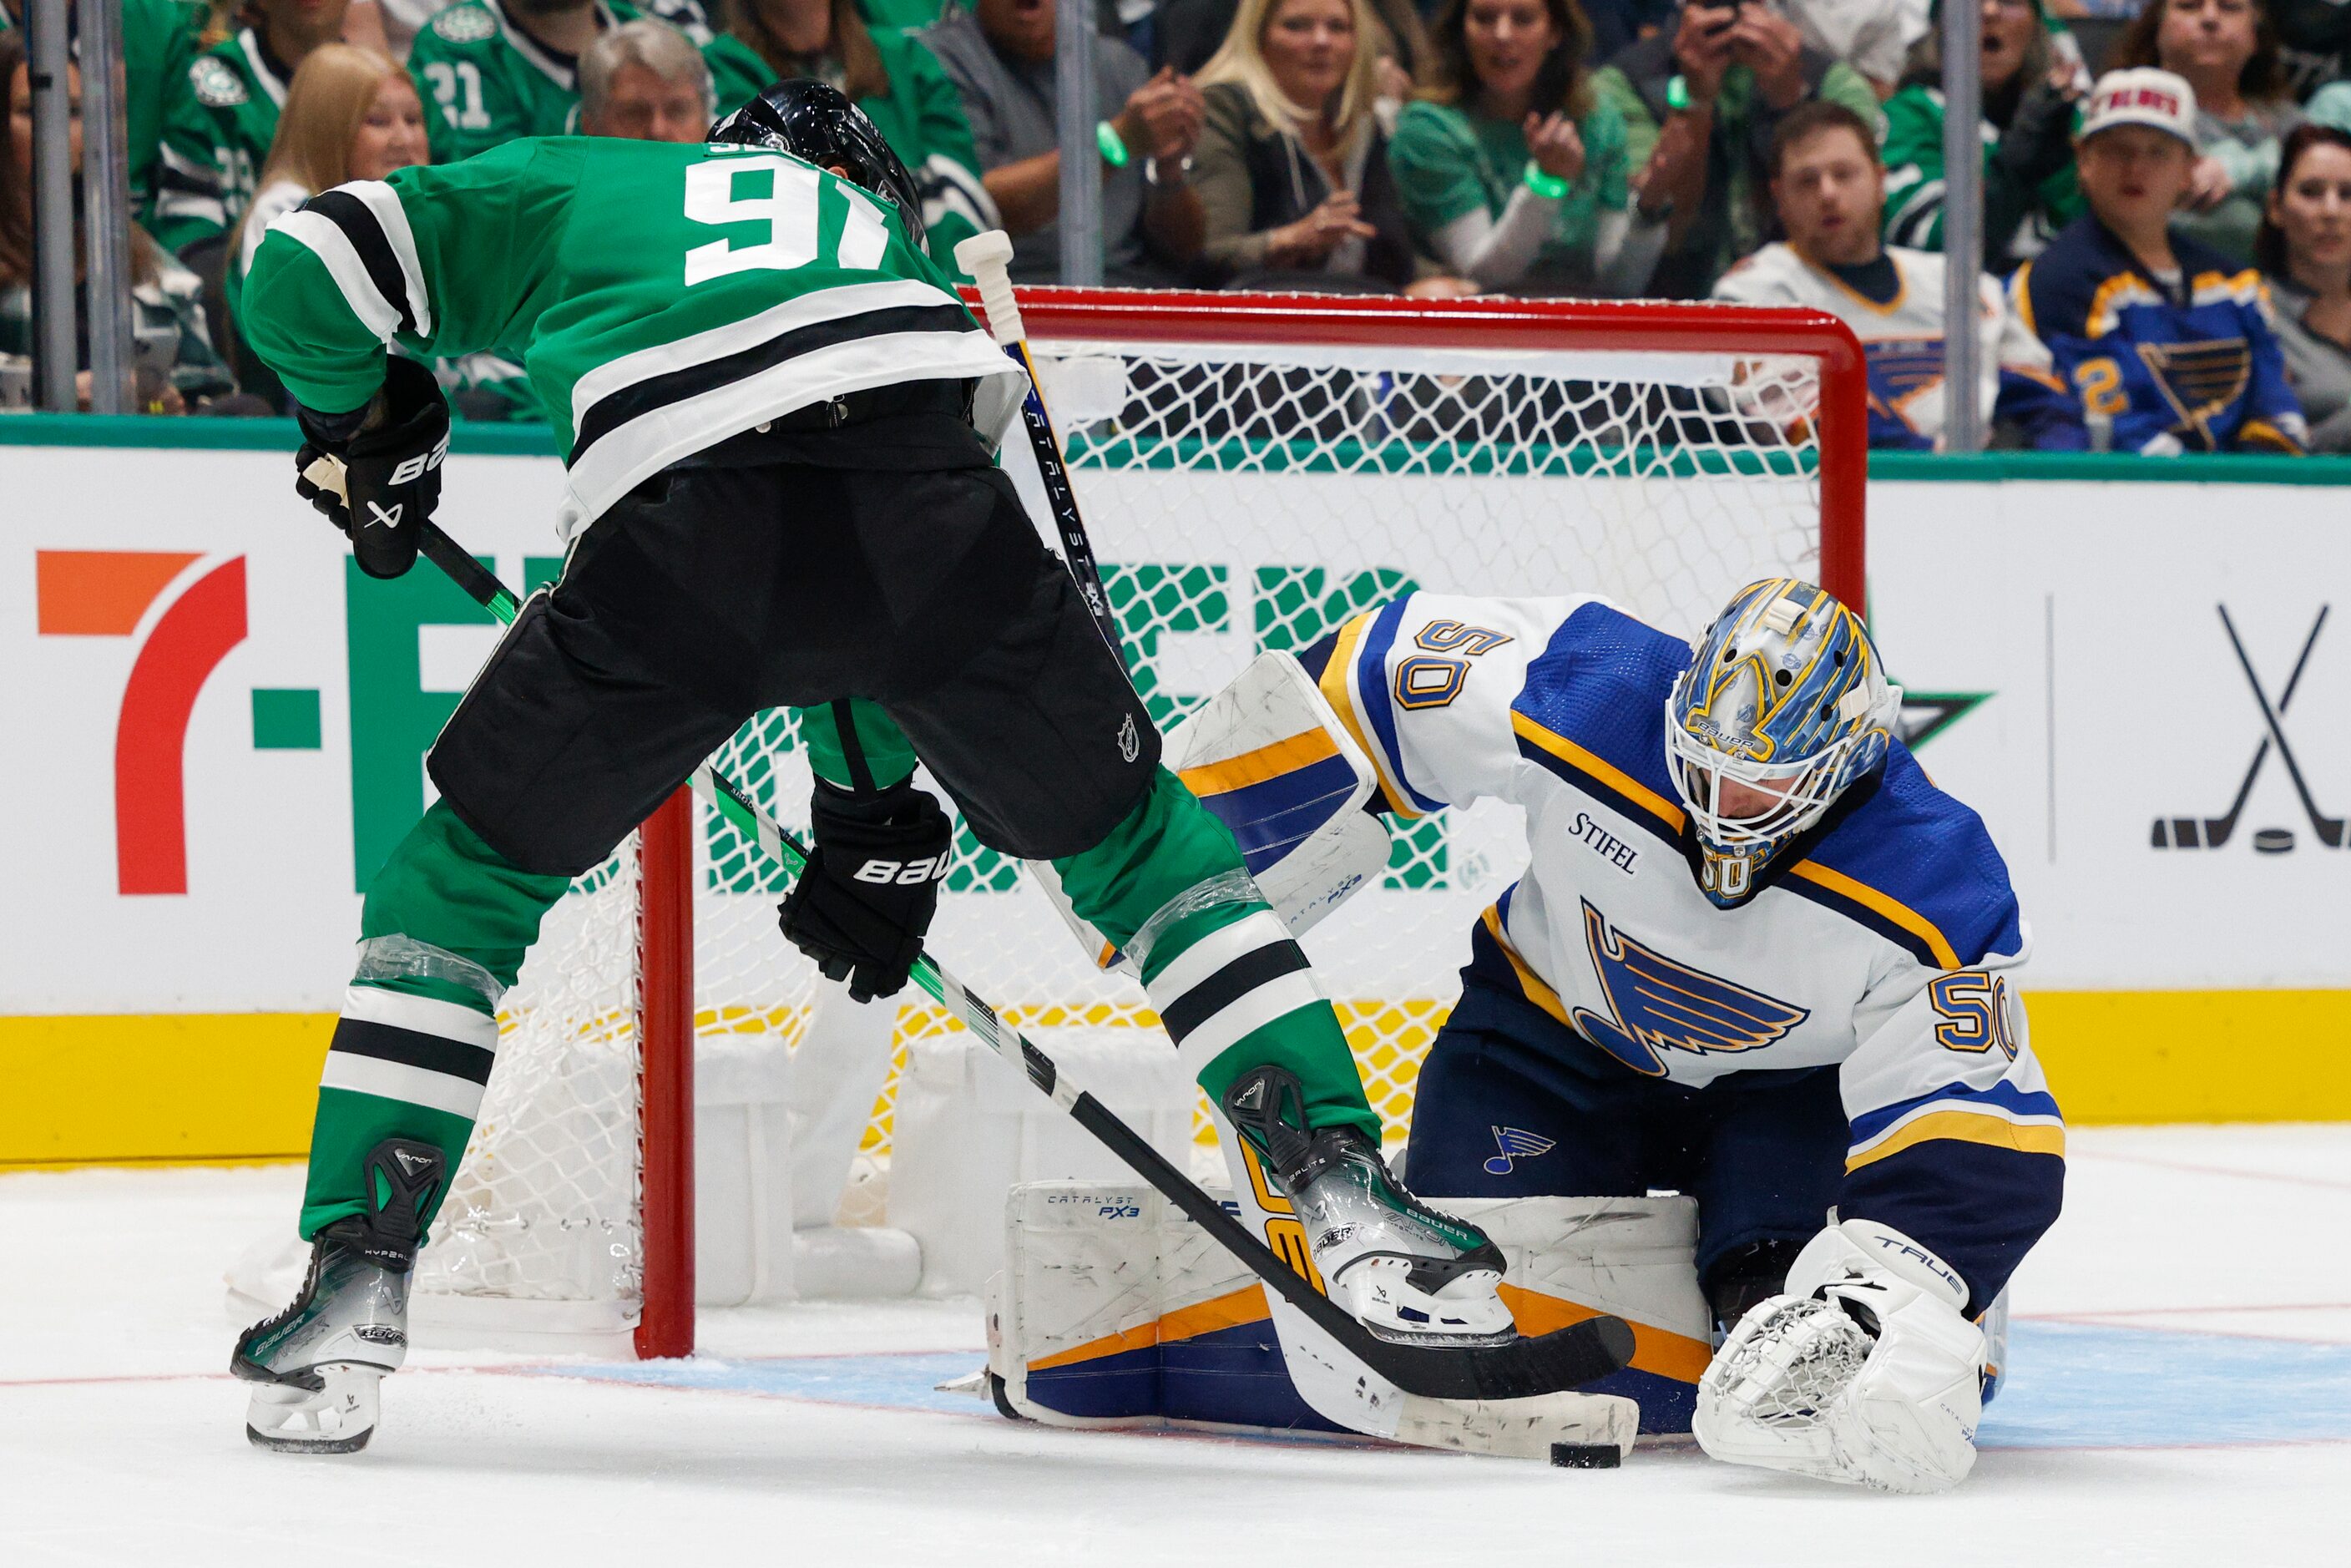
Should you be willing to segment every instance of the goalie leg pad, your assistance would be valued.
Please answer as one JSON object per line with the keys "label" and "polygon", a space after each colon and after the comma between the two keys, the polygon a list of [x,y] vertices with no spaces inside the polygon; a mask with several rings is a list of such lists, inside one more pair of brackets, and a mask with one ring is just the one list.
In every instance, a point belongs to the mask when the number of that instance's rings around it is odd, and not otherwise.
{"label": "goalie leg pad", "polygon": [[[1503,1248],[1523,1329],[1541,1333],[1603,1311],[1632,1320],[1639,1346],[1635,1365],[1583,1392],[1492,1404],[1416,1400],[1386,1388],[1306,1325],[1292,1338],[1279,1334],[1261,1286],[1190,1221],[1146,1187],[1052,1182],[1017,1186],[1008,1202],[1004,1271],[991,1283],[989,1364],[1019,1413],[1053,1426],[1177,1426],[1245,1431],[1364,1431],[1416,1445],[1545,1458],[1551,1444],[1630,1446],[1635,1431],[1683,1432],[1708,1350],[1706,1312],[1690,1260],[1697,1224],[1687,1198],[1466,1200],[1452,1205]],[[1245,1217],[1272,1245],[1303,1254],[1303,1234]]]}

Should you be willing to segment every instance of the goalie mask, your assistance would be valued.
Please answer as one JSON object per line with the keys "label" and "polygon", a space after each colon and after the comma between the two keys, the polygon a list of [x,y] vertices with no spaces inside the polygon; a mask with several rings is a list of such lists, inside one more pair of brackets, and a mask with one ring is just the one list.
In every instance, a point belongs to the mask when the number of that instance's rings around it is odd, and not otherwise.
{"label": "goalie mask", "polygon": [[822,169],[841,168],[851,182],[897,207],[914,248],[927,253],[922,199],[914,179],[870,120],[838,89],[816,78],[796,78],[775,82],[745,106],[713,124],[706,139],[713,144],[756,146],[784,152]]}
{"label": "goalie mask", "polygon": [[1692,664],[1677,677],[1667,700],[1665,734],[1669,775],[1688,813],[1702,856],[1701,887],[1718,906],[1734,906],[1750,893],[1755,877],[1787,843],[1819,821],[1842,793],[1882,768],[1899,709],[1901,690],[1886,681],[1880,658],[1860,618],[1821,588],[1784,579],[1750,585],[1737,595],[1699,641]]}

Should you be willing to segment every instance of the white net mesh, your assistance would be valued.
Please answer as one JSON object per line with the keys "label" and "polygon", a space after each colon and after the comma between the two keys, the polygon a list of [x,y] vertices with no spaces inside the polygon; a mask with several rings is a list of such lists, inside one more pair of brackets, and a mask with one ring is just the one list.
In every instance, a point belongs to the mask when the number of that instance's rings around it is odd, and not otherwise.
{"label": "white net mesh", "polygon": [[[1163,728],[1177,722],[1264,649],[1304,649],[1358,612],[1414,588],[1517,596],[1602,591],[1656,624],[1692,632],[1741,583],[1775,573],[1818,574],[1818,455],[1805,421],[1777,417],[1818,403],[1813,361],[1724,352],[1575,354],[1435,349],[1059,343],[1035,344],[1138,687]],[[632,926],[623,877],[568,899],[516,998],[491,1103],[459,1182],[464,1218],[433,1250],[437,1275],[458,1288],[541,1295],[628,1287],[634,1251],[633,1081],[624,1073]],[[1402,1134],[1420,1061],[1456,996],[1470,925],[1524,863],[1518,813],[1489,801],[1397,832],[1389,874],[1321,925],[1306,944],[1347,1027],[1374,1105]],[[966,981],[1023,1030],[1156,1026],[1137,986],[1095,971],[1018,866],[963,833],[931,941]],[[768,1033],[797,1042],[814,995],[815,977],[775,930],[782,874],[706,810],[696,828],[695,991],[698,1032]],[[795,831],[804,828],[810,774],[792,718],[780,711],[755,718],[720,754],[717,766]],[[885,1216],[894,1066],[841,1211],[844,1223],[877,1223]],[[910,990],[897,1043],[961,1027]],[[1006,459],[1044,517],[1017,432]]]}
{"label": "white net mesh", "polygon": [[417,1289],[421,1293],[541,1302],[633,1302],[641,1294],[642,1253],[636,989],[638,857],[633,835],[606,865],[580,880],[549,915],[518,983],[501,1006],[498,1060],[473,1136],[419,1266]]}

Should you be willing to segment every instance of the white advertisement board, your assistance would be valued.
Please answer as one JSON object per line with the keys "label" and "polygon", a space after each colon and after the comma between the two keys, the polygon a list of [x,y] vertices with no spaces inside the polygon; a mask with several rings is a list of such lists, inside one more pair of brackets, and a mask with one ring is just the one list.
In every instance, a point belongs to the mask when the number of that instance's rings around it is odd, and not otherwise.
{"label": "white advertisement board", "polygon": [[[291,499],[282,452],[0,447],[0,728],[11,753],[0,775],[0,859],[14,894],[0,974],[0,1015],[331,1011],[347,969],[363,877],[430,799],[421,756],[496,635],[486,618],[428,568],[390,585],[360,580],[326,525]],[[2146,483],[1883,483],[1870,491],[1870,609],[1928,771],[1986,817],[2016,877],[2038,945],[2030,984],[2066,990],[2351,986],[2339,900],[2351,873],[2341,814],[2351,807],[2351,649],[2330,608],[2351,594],[2351,541],[2342,489],[2168,483],[2151,467]],[[512,583],[554,572],[552,459],[470,455],[450,485],[442,521]],[[1156,555],[1218,560],[1219,509],[1174,507],[1188,536]],[[1163,676],[1188,691],[1203,649],[1170,640]],[[1491,583],[1495,592],[1568,591],[1566,581]]]}

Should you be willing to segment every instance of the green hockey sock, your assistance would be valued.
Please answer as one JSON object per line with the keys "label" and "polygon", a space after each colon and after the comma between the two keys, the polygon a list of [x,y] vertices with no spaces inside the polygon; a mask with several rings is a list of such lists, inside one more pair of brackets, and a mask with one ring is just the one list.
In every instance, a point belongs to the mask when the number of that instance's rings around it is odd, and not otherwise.
{"label": "green hockey sock", "polygon": [[455,1173],[475,1119],[497,1046],[497,998],[514,983],[545,913],[569,889],[569,878],[529,874],[512,866],[462,823],[445,803],[435,803],[395,849],[371,887],[364,904],[360,957],[322,1072],[299,1233],[307,1239],[337,1219],[367,1212],[364,1158],[384,1138],[411,1138],[440,1147]]}
{"label": "green hockey sock", "polygon": [[1235,840],[1172,773],[1162,768],[1138,807],[1092,850],[1052,862],[1075,911],[1140,962],[1146,991],[1201,1087],[1216,1101],[1239,1074],[1261,1065],[1282,1067],[1300,1078],[1310,1125],[1353,1124],[1377,1141],[1382,1126],[1368,1103],[1345,1035],[1297,946],[1250,881]]}

